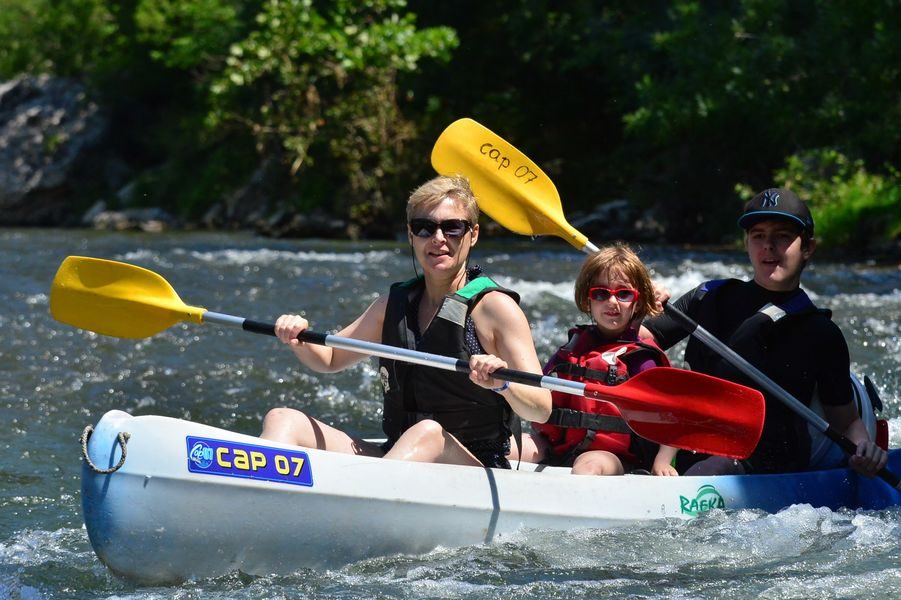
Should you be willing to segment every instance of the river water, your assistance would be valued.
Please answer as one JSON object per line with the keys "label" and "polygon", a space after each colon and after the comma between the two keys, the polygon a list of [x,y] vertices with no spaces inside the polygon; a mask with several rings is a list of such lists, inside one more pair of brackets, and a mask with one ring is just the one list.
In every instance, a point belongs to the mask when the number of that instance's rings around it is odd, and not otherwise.
{"label": "river water", "polygon": [[[408,247],[397,244],[266,240],[243,234],[123,234],[46,230],[0,230],[0,332],[0,598],[556,598],[623,597],[658,598],[868,598],[901,597],[901,510],[851,512],[793,506],[775,515],[746,510],[709,513],[691,522],[652,522],[614,531],[588,530],[564,534],[528,530],[499,544],[435,550],[423,555],[371,559],[336,570],[253,578],[239,573],[167,587],[142,587],[112,575],[93,554],[81,519],[79,434],[109,409],[183,418],[257,435],[264,412],[273,405],[298,406],[338,426],[363,435],[378,435],[380,399],[372,362],[366,361],[343,373],[323,376],[305,370],[271,338],[211,325],[178,324],[148,340],[121,340],[97,335],[54,322],[48,312],[49,286],[62,259],[73,254],[115,259],[149,268],[167,279],[187,304],[268,322],[284,312],[305,311],[315,331],[332,332],[361,312],[390,283],[413,275]],[[853,370],[874,380],[886,406],[894,447],[901,443],[901,271],[897,266],[814,263],[805,274],[805,286],[817,303],[831,308],[850,344]],[[542,358],[562,342],[567,326],[581,320],[571,301],[572,282],[583,256],[549,240],[477,246],[474,260],[501,283],[519,291]],[[650,247],[640,251],[658,279],[677,295],[705,279],[748,276],[744,254]]]}

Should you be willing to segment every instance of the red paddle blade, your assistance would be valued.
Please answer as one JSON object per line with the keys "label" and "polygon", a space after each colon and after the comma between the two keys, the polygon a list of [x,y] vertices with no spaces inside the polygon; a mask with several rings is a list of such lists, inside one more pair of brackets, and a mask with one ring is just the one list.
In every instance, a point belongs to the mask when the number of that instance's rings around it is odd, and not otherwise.
{"label": "red paddle blade", "polygon": [[765,411],[763,395],[759,391],[703,374],[674,368],[659,367],[647,370],[617,386],[609,386],[593,383],[586,384],[585,397],[613,402],[631,429],[648,440],[682,449],[740,459],[748,457],[756,446],[762,431]]}

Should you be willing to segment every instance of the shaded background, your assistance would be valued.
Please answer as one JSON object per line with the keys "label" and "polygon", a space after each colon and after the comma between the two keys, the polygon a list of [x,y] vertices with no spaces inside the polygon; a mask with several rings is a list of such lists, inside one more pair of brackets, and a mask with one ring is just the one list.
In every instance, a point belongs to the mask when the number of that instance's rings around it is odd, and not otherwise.
{"label": "shaded background", "polygon": [[[337,218],[337,225],[316,230],[334,237],[389,238],[396,235],[396,216],[411,188],[433,174],[427,157],[440,131],[457,117],[472,116],[522,149],[555,180],[569,215],[588,213],[621,198],[632,227],[609,236],[684,243],[734,243],[738,236],[734,223],[743,199],[770,185],[787,185],[813,204],[822,248],[897,259],[901,226],[901,189],[898,172],[901,128],[901,5],[891,0],[867,2],[808,0],[550,2],[540,0],[432,2],[417,0],[125,0],[0,0],[0,78],[47,74],[85,85],[85,102],[95,102],[109,127],[62,194],[58,187],[24,200],[34,210],[65,195],[65,206],[44,225],[73,224],[100,199],[107,208],[161,207],[184,223],[219,228],[286,222],[297,215]],[[67,135],[46,134],[39,147],[50,158],[66,149]],[[587,233],[605,238],[605,216]]]}

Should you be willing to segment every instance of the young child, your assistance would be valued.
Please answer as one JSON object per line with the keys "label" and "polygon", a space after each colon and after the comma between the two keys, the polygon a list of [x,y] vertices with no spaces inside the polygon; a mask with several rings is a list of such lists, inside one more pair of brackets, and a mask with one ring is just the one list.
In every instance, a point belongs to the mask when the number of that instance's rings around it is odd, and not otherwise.
{"label": "young child", "polygon": [[[638,330],[643,317],[657,313],[654,289],[647,268],[628,246],[619,244],[603,248],[585,259],[575,284],[575,301],[578,308],[592,318],[593,325],[576,326],[569,331],[569,341],[557,351],[544,368],[545,374],[554,373],[566,379],[616,385],[645,370],[657,366],[670,366],[667,357],[656,345],[639,341]],[[644,470],[656,475],[674,476],[678,474],[672,464],[677,449],[666,446],[659,446],[635,436],[626,426],[614,404],[554,391],[552,415],[546,423],[531,423],[535,434],[523,445],[525,458],[541,458],[552,464],[571,465],[573,474],[602,475],[620,475],[627,471]]]}

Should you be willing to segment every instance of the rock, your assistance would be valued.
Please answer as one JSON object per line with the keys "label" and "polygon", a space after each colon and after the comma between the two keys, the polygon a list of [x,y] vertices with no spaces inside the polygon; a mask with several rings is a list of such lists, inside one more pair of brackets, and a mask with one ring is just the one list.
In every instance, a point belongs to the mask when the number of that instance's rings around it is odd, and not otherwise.
{"label": "rock", "polygon": [[96,105],[88,99],[83,86],[76,81],[46,76],[23,76],[0,84],[0,225],[58,225],[74,219],[70,205],[70,180],[86,153],[102,139],[107,129],[107,122]]}
{"label": "rock", "polygon": [[250,228],[277,204],[277,199],[284,170],[275,158],[270,157],[264,160],[244,185],[232,193],[214,210],[209,210],[202,220],[209,227]]}
{"label": "rock", "polygon": [[103,210],[96,213],[90,221],[90,225],[96,229],[122,231],[128,230],[133,231],[160,232],[173,227],[178,224],[175,218],[161,208],[137,208],[118,211]]}
{"label": "rock", "polygon": [[99,215],[107,210],[107,204],[102,200],[98,200],[85,212],[81,219],[81,224],[87,226],[92,226]]}
{"label": "rock", "polygon": [[662,225],[658,222],[651,211],[642,211],[628,200],[624,199],[618,199],[598,205],[589,214],[572,216],[571,223],[575,228],[583,233],[591,240],[600,243],[606,240],[644,241],[658,240],[664,233]]}
{"label": "rock", "polygon": [[137,185],[137,181],[136,179],[129,182],[118,190],[116,193],[116,198],[122,205],[127,206],[133,202]]}
{"label": "rock", "polygon": [[308,214],[281,211],[271,218],[264,221],[260,221],[256,230],[258,234],[276,238],[324,238],[328,239],[343,238],[347,236],[348,226],[345,221],[327,215],[318,211]]}

